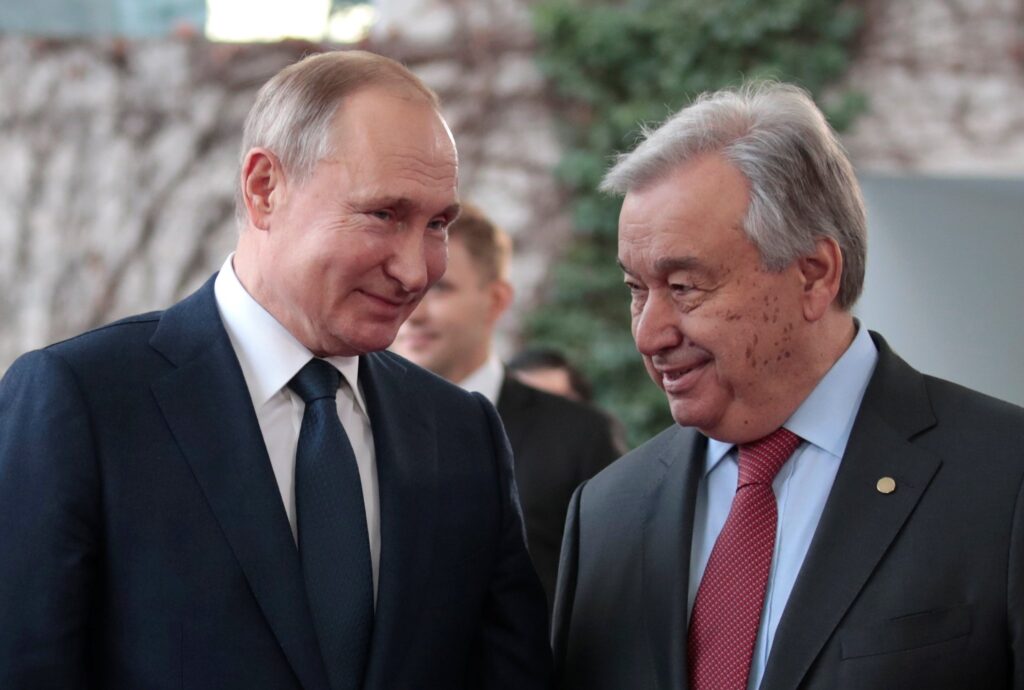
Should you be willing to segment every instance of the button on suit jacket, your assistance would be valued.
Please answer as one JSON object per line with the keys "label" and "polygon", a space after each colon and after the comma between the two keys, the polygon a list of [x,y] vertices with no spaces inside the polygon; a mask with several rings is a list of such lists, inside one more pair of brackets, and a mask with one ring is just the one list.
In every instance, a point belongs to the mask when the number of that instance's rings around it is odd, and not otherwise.
{"label": "button on suit jacket", "polygon": [[[165,312],[131,318],[21,357],[0,382],[0,653],[0,688],[290,689],[325,690],[328,685],[305,594],[297,551],[240,367],[218,315],[211,280],[194,295]],[[470,395],[387,352],[361,357],[361,373],[377,451],[382,539],[378,597],[365,688],[544,688],[550,679],[543,594],[527,556],[507,443],[494,409],[479,396]]]}
{"label": "button on suit jacket", "polygon": [[[832,490],[776,632],[760,688],[764,690],[921,689],[1024,688],[1024,410],[913,370],[873,333],[880,357],[860,408]],[[694,508],[707,439],[692,429],[677,427],[667,430],[611,466],[575,492],[566,526],[554,615],[554,644],[560,687],[575,690],[677,690],[687,687],[687,597]],[[896,491],[886,494],[877,489],[879,478],[893,477]]]}

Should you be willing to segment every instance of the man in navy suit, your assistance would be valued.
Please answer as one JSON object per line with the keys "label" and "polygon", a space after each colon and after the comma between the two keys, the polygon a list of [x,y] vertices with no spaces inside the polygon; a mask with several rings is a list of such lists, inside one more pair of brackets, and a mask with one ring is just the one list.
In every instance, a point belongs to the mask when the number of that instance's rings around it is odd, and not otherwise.
{"label": "man in navy suit", "polygon": [[[384,351],[427,290],[446,270],[446,227],[458,214],[456,150],[432,92],[402,66],[379,56],[354,51],[313,56],[282,71],[263,87],[245,124],[238,204],[241,231],[236,251],[199,291],[166,311],[132,317],[21,357],[6,373],[0,391],[0,688],[34,688],[546,688],[549,672],[543,592],[530,564],[506,438],[492,405]],[[347,505],[301,470],[319,448],[342,448],[351,473]],[[318,541],[343,532],[356,539],[330,557],[313,551],[313,531],[327,509],[346,516],[316,533]],[[311,366],[333,380],[327,409],[300,381]],[[368,616],[335,604],[358,589]]]}

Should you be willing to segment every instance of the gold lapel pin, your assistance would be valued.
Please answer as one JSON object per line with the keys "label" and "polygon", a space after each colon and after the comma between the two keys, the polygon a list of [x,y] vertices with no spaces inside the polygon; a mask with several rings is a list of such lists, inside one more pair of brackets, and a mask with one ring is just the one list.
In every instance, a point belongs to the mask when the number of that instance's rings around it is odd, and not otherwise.
{"label": "gold lapel pin", "polygon": [[894,492],[896,488],[896,482],[892,477],[884,476],[877,481],[876,486],[877,491],[883,494],[890,494]]}

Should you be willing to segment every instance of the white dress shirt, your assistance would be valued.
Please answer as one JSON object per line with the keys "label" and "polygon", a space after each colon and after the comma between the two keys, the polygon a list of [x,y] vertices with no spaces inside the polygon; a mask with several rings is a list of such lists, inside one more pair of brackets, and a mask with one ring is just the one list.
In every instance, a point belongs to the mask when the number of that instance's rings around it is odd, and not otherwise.
{"label": "white dress shirt", "polygon": [[481,366],[456,385],[470,392],[480,392],[492,405],[496,405],[503,384],[505,372],[504,367],[498,357],[492,354]]}
{"label": "white dress shirt", "polygon": [[[287,387],[288,382],[315,356],[245,291],[233,270],[233,253],[224,263],[214,285],[215,296],[220,315],[244,375],[293,535],[297,540],[294,481],[297,444],[305,405],[301,398]],[[373,437],[365,401],[358,380],[358,357],[328,357],[328,361],[342,373],[343,381],[337,396],[338,414],[352,446],[356,458],[363,494],[369,538],[375,596],[377,587],[380,549],[380,525],[377,470]]]}
{"label": "white dress shirt", "polygon": [[[856,336],[850,346],[783,426],[804,439],[791,458],[783,465],[773,483],[778,509],[776,540],[748,683],[748,690],[755,690],[760,684],[778,625],[820,518],[836,475],[859,407],[877,360],[877,351],[866,329],[858,323]],[[738,473],[737,452],[734,445],[709,438],[703,478],[698,489],[691,551],[688,599],[688,616],[692,613],[693,603],[713,546],[727,518],[736,490]]]}

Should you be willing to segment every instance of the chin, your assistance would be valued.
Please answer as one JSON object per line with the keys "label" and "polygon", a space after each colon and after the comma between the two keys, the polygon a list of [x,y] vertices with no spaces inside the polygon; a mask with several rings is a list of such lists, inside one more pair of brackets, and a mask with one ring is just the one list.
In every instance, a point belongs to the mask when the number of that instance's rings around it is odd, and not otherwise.
{"label": "chin", "polygon": [[352,357],[387,349],[395,341],[395,333],[389,334],[376,334],[350,335],[346,336],[339,334],[332,338],[332,355]]}
{"label": "chin", "polygon": [[691,401],[684,401],[676,400],[670,402],[670,412],[675,422],[681,426],[698,428],[703,432],[716,426],[720,418]]}

